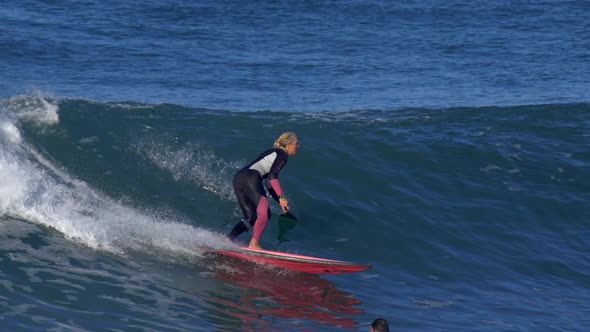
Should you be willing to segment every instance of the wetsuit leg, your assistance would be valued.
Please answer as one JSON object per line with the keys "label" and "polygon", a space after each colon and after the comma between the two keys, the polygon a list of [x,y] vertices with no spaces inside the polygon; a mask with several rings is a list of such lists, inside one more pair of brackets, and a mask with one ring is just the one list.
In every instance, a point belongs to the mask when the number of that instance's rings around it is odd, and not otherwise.
{"label": "wetsuit leg", "polygon": [[257,218],[254,224],[253,236],[251,237],[257,241],[259,241],[261,235],[264,230],[269,219],[269,203],[267,197],[261,195],[257,209]]}
{"label": "wetsuit leg", "polygon": [[258,207],[262,196],[266,199],[262,185],[261,178],[258,172],[254,170],[246,170],[241,170],[234,176],[233,183],[235,193],[239,204],[244,214],[244,218],[234,226],[234,227],[227,237],[232,240],[242,233],[248,230],[257,222],[258,212]]}

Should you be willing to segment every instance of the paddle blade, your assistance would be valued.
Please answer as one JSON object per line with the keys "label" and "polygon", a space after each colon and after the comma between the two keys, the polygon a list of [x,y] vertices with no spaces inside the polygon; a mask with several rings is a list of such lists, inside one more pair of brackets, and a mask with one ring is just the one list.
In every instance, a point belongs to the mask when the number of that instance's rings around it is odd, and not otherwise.
{"label": "paddle blade", "polygon": [[279,229],[277,239],[280,243],[290,241],[284,237],[285,234],[295,227],[297,223],[297,218],[290,212],[288,212],[283,214],[278,217]]}

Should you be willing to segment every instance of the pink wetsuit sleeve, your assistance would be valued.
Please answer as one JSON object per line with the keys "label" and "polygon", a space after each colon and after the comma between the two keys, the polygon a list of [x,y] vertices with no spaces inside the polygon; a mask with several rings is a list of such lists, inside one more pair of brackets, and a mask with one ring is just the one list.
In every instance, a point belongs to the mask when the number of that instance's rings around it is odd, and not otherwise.
{"label": "pink wetsuit sleeve", "polygon": [[270,180],[269,181],[271,186],[275,192],[277,196],[279,196],[283,194],[283,190],[282,189],[280,183],[278,179],[272,179]]}

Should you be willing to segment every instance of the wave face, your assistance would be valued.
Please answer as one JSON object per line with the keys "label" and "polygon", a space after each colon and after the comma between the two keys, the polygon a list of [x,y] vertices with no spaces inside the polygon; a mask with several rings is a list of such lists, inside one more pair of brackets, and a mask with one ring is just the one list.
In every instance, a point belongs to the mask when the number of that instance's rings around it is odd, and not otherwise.
{"label": "wave face", "polygon": [[[193,329],[197,326],[240,329],[277,327],[322,329],[353,328],[377,315],[386,316],[400,326],[418,326],[422,329],[453,328],[470,321],[493,330],[515,330],[528,324],[578,330],[586,323],[590,265],[584,254],[590,250],[586,236],[589,224],[590,108],[589,104],[558,104],[509,107],[377,110],[342,112],[235,112],[185,107],[171,104],[107,103],[78,99],[62,99],[36,94],[2,99],[0,106],[0,194],[3,300],[12,323],[31,328],[62,326],[92,330],[103,326],[96,311],[113,318],[111,330],[123,323],[119,315],[136,317],[127,324],[141,328]],[[288,242],[278,242],[278,222],[269,223],[262,240],[267,248],[373,264],[371,272],[332,281],[322,278],[300,280],[301,276],[282,275],[275,271],[252,271],[266,281],[257,283],[229,264],[203,259],[203,247],[225,247],[221,234],[228,232],[240,215],[231,187],[232,174],[289,129],[300,136],[300,154],[290,159],[280,178],[300,223],[286,235]],[[333,289],[333,297],[306,299],[317,307],[299,304],[297,294],[313,294],[316,288]],[[259,295],[235,302],[235,285]],[[304,287],[280,301],[285,283]],[[97,299],[97,310],[83,300],[88,296]],[[259,305],[262,319],[250,312],[251,305]],[[445,318],[440,321],[426,319],[431,313]],[[272,208],[274,222],[279,211],[275,204]],[[279,278],[276,285],[267,280]]]}

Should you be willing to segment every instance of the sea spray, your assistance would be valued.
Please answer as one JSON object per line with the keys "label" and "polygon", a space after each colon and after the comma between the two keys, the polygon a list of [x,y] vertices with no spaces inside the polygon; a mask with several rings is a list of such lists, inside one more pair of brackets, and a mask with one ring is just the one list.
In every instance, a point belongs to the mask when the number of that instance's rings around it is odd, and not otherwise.
{"label": "sea spray", "polygon": [[185,254],[200,254],[202,246],[217,247],[224,245],[219,236],[212,232],[192,226],[185,220],[171,219],[156,211],[138,210],[111,198],[71,175],[68,171],[53,161],[46,158],[23,138],[18,127],[21,121],[32,122],[40,126],[54,126],[59,124],[57,104],[38,96],[13,98],[3,103],[0,121],[0,214],[14,217],[58,230],[67,238],[92,248],[123,254],[132,251],[149,251],[154,249]]}

